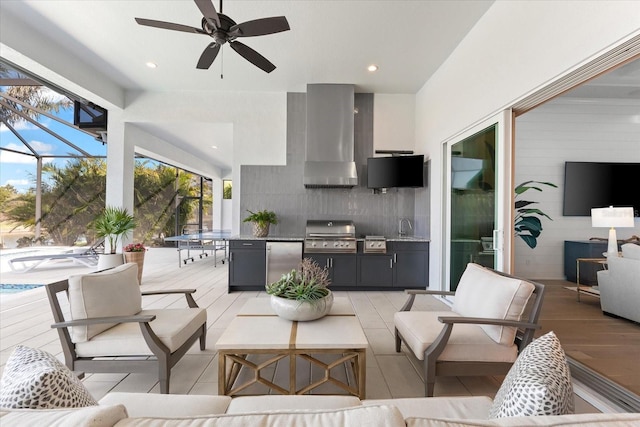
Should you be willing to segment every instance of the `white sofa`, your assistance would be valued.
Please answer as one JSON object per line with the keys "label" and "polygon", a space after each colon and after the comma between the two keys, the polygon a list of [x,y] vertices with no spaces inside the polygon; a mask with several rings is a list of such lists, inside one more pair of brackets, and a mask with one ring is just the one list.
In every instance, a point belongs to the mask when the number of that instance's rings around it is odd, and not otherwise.
{"label": "white sofa", "polygon": [[640,323],[640,245],[628,243],[621,246],[623,257],[612,257],[608,259],[608,269],[597,273],[598,284],[601,300],[601,305],[603,312],[611,314]]}
{"label": "white sofa", "polygon": [[231,398],[224,396],[171,395],[131,393],[110,393],[103,398],[98,406],[75,409],[0,410],[0,425],[5,427],[37,425],[58,426],[117,427],[174,427],[249,426],[253,427],[282,426],[400,427],[522,426],[629,426],[640,425],[640,413],[608,414],[603,413],[550,416],[502,418],[489,420],[487,415],[492,402],[489,397],[441,397],[374,400],[361,400],[350,396],[252,396]]}

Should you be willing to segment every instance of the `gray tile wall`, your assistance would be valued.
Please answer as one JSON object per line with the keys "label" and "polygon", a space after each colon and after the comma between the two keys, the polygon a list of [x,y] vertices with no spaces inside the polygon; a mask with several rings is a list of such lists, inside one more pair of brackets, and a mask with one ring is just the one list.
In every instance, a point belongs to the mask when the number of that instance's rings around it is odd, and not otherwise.
{"label": "gray tile wall", "polygon": [[[367,158],[373,156],[373,94],[355,94],[355,105],[359,112],[355,116],[355,161],[357,166],[359,185],[351,189],[306,189],[303,184],[303,172],[305,151],[306,111],[306,93],[289,93],[287,99],[287,166],[241,166],[241,219],[245,217],[247,208],[253,211],[265,209],[275,211],[279,219],[279,224],[270,228],[270,236],[304,236],[307,219],[354,220],[357,236],[374,235],[397,236],[399,218],[409,218],[414,225],[415,236],[428,237],[427,226],[428,212],[428,189],[392,188],[385,194],[373,194],[372,190],[366,188],[366,168]],[[251,234],[251,224],[241,223],[241,234]],[[417,198],[422,206],[415,206]]]}

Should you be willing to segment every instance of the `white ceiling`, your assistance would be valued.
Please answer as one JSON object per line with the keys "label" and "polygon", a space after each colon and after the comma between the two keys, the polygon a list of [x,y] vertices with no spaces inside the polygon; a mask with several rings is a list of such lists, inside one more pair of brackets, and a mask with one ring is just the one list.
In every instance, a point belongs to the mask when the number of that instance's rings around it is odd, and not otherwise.
{"label": "white ceiling", "polygon": [[[264,17],[285,15],[292,30],[272,35],[242,38],[242,42],[256,50],[276,65],[276,70],[268,74],[248,62],[225,45],[210,70],[197,70],[195,66],[203,50],[213,40],[206,35],[192,34],[140,26],[134,21],[135,17],[173,22],[199,28],[202,15],[193,0],[72,0],[0,1],[3,11],[17,16],[48,40],[73,51],[80,60],[88,63],[126,89],[138,90],[183,91],[198,90],[304,92],[307,83],[353,83],[359,92],[396,93],[415,93],[440,65],[494,1],[376,0],[372,1],[310,0],[269,1],[229,0],[223,2],[224,13],[239,23]],[[381,68],[374,74],[367,72],[366,68],[372,62]],[[146,61],[154,61],[159,67],[153,70],[145,66]],[[218,0],[214,0],[216,9],[220,9]],[[224,69],[224,79],[219,77]]]}
{"label": "white ceiling", "polygon": [[[246,91],[305,92],[307,83],[347,83],[356,85],[356,92],[415,94],[446,59],[493,2],[484,0],[386,0],[257,0],[228,0],[223,2],[223,12],[239,23],[269,16],[285,15],[292,30],[266,36],[243,38],[242,42],[256,50],[277,66],[269,75],[242,58],[226,45],[209,70],[197,70],[195,66],[202,51],[212,40],[206,36],[139,26],[134,17],[173,22],[200,28],[201,13],[192,0],[0,0],[0,12],[23,22],[26,31],[38,33],[42,39],[71,51],[77,61],[83,62],[102,76],[106,76],[124,89],[136,91]],[[198,123],[143,123],[138,125],[148,133],[181,147],[223,169],[231,169],[233,130],[225,124]],[[571,92],[567,96],[623,97],[639,99],[640,61],[630,65]],[[216,135],[215,150],[202,144],[203,139],[210,141]],[[365,68],[372,63],[379,66],[377,73],[369,73]],[[152,70],[144,64],[150,60],[159,66]],[[214,0],[215,8],[220,11],[219,0]]]}

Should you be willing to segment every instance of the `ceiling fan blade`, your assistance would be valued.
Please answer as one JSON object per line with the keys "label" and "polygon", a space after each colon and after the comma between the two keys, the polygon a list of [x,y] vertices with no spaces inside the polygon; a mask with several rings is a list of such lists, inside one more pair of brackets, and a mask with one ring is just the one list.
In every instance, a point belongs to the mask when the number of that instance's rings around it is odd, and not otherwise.
{"label": "ceiling fan blade", "polygon": [[232,48],[239,54],[247,60],[259,68],[268,73],[272,72],[275,68],[277,67],[260,54],[251,48],[242,43],[237,41],[233,41],[229,43]]}
{"label": "ceiling fan blade", "polygon": [[258,36],[276,33],[289,30],[291,29],[285,16],[279,16],[277,17],[271,17],[253,20],[232,26],[229,30],[229,35],[233,37],[241,37]]}
{"label": "ceiling fan blade", "polygon": [[164,29],[191,33],[204,34],[208,34],[201,29],[180,24],[173,23],[162,21],[153,20],[141,18],[135,18],[136,22],[141,25]]}
{"label": "ceiling fan blade", "polygon": [[217,56],[220,49],[220,45],[215,42],[211,42],[205,49],[202,53],[197,64],[197,69],[208,69],[211,65]]}
{"label": "ceiling fan blade", "polygon": [[216,10],[213,4],[212,0],[194,0],[197,6],[207,21],[211,25],[216,29],[220,28],[220,21]]}

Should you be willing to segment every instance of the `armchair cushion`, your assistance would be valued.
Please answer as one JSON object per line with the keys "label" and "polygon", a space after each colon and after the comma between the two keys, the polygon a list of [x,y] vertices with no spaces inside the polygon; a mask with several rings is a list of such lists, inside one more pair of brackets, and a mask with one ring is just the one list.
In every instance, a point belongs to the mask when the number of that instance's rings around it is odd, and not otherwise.
{"label": "armchair cushion", "polygon": [[[73,320],[99,317],[126,316],[137,314],[142,308],[142,301],[137,276],[137,263],[128,263],[106,271],[95,273],[70,276],[68,280],[69,286],[69,297],[70,313]],[[97,325],[77,326],[71,327],[71,338],[74,343],[86,342],[98,334],[114,326],[116,324],[99,324]]]}
{"label": "armchair cushion", "polygon": [[573,391],[570,373],[565,354],[554,332],[550,332],[534,340],[523,350],[517,360],[511,368],[497,393],[489,413],[489,418],[549,415],[562,415],[572,413],[574,408]]}
{"label": "armchair cushion", "polygon": [[98,404],[81,382],[72,372],[52,355],[44,351],[19,345],[14,350],[7,361],[0,384],[0,407],[6,408],[41,409],[64,408],[75,408],[96,405]]}
{"label": "armchair cushion", "polygon": [[[519,279],[502,276],[488,269],[469,262],[462,276],[456,290],[454,303],[452,310],[461,316],[503,319],[510,320],[520,320],[527,303],[535,288],[533,284]],[[516,327],[509,327],[490,325],[480,325],[487,335],[497,343],[510,346],[515,342]]]}
{"label": "armchair cushion", "polygon": [[[478,361],[501,362],[514,362],[517,357],[517,346],[512,342],[510,346],[498,344],[487,335],[479,325],[467,324],[458,324],[453,327],[451,335],[444,350],[437,359],[441,361]],[[452,316],[450,311],[406,311],[395,313],[394,318],[395,326],[407,345],[419,360],[424,360],[424,352],[436,339],[444,326],[437,318],[441,316]]]}
{"label": "armchair cushion", "polygon": [[[88,341],[76,343],[76,353],[81,357],[122,356],[139,355],[153,355],[144,338],[138,323],[132,323],[121,323],[95,336]],[[186,308],[184,309],[157,309],[140,311],[139,315],[155,315],[156,319],[150,322],[151,329],[172,354],[207,321],[206,309],[200,308]]]}

